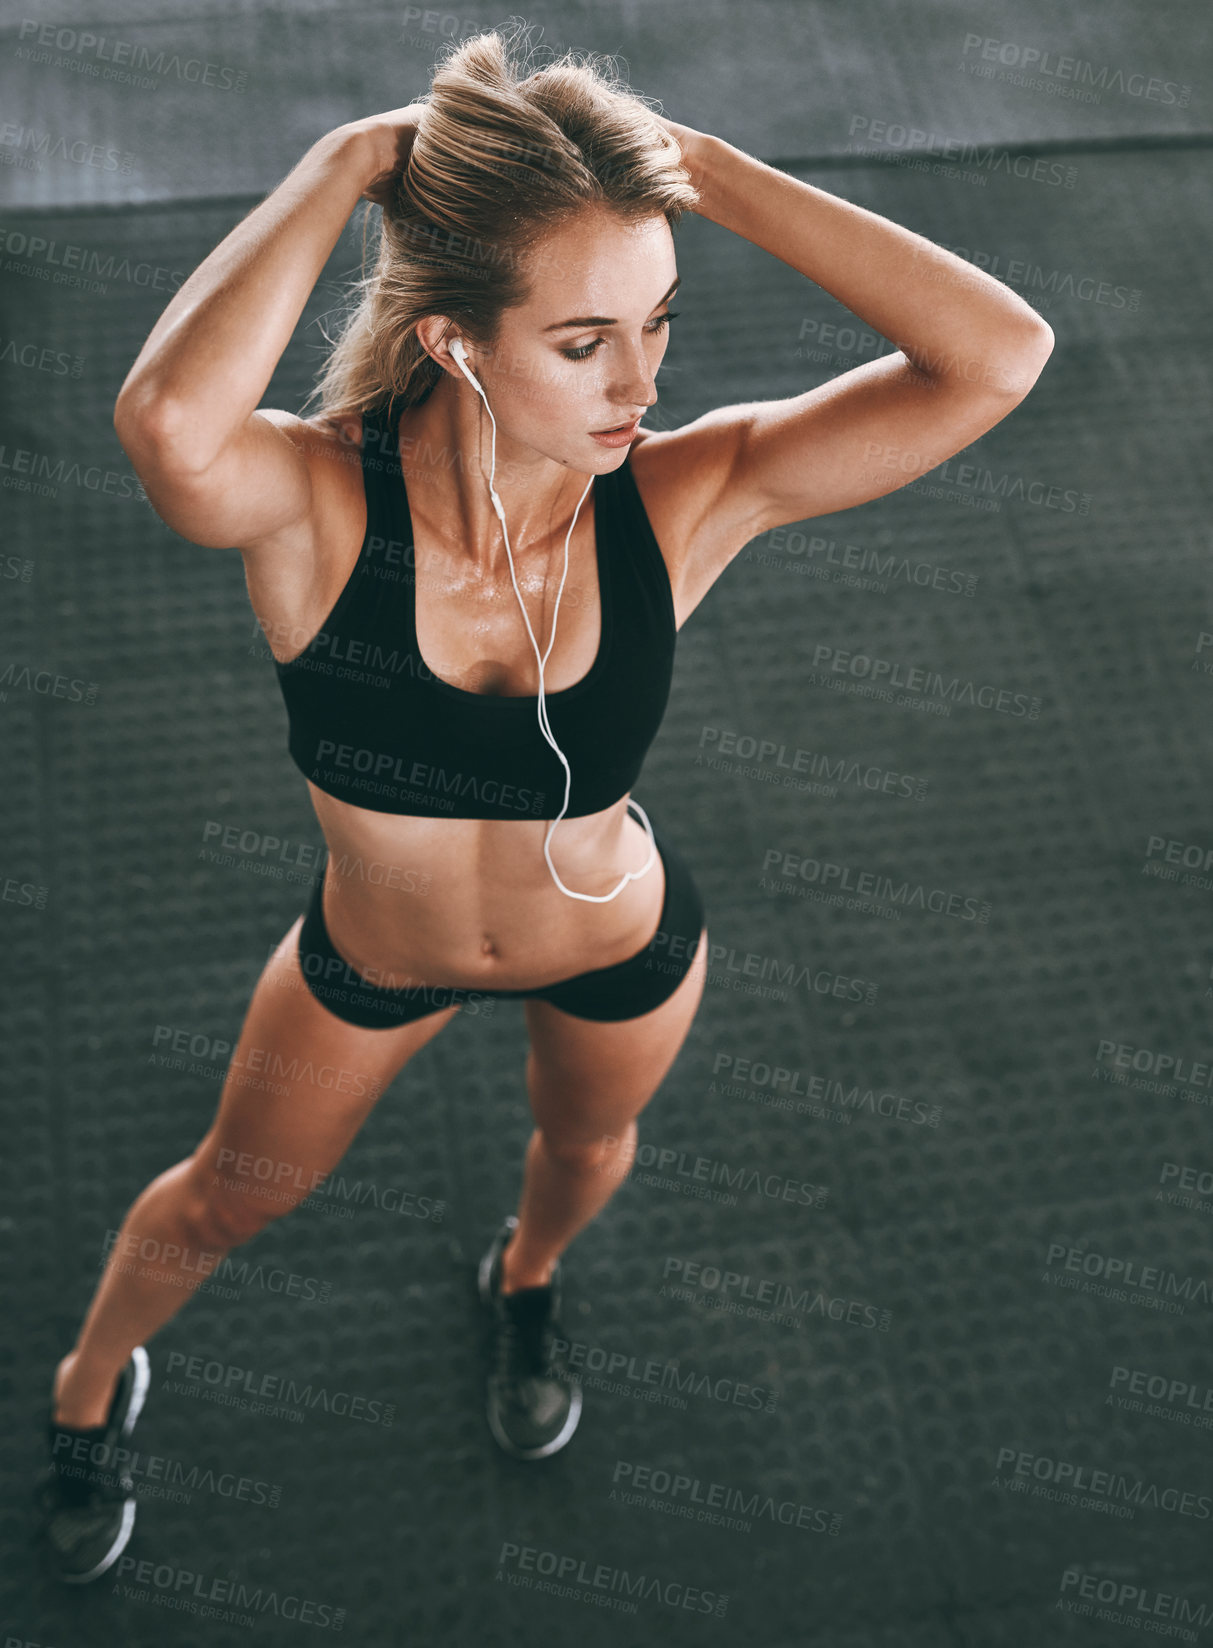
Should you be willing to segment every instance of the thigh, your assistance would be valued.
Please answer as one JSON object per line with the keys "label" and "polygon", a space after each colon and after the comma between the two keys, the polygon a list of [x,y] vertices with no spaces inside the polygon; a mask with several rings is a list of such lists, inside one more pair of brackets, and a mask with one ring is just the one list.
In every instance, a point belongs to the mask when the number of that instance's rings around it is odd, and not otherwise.
{"label": "thigh", "polygon": [[603,1022],[572,1016],[546,1000],[528,999],[523,1006],[531,1044],[527,1062],[528,1090],[536,1123],[554,1146],[574,1149],[591,1146],[606,1136],[618,1137],[654,1095],[682,1047],[702,997],[705,982],[708,938],[705,924],[692,965],[671,995],[655,1008],[634,1018]]}
{"label": "thigh", "polygon": [[214,1119],[193,1153],[195,1184],[215,1222],[238,1234],[257,1230],[269,1217],[290,1210],[336,1167],[377,1100],[406,1062],[453,1018],[460,1008],[450,1008],[390,1029],[367,1029],[346,1023],[323,1006],[310,991],[299,967],[298,937],[302,917],[295,922],[269,960],[253,992]]}

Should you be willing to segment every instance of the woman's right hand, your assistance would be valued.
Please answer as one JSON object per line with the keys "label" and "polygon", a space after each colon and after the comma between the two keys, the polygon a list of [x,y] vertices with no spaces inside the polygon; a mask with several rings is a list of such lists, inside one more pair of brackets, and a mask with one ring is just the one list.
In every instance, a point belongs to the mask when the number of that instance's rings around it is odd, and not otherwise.
{"label": "woman's right hand", "polygon": [[420,116],[427,104],[416,102],[407,106],[349,123],[350,128],[366,133],[372,141],[370,164],[375,168],[360,197],[384,207],[388,204],[397,181],[407,165]]}

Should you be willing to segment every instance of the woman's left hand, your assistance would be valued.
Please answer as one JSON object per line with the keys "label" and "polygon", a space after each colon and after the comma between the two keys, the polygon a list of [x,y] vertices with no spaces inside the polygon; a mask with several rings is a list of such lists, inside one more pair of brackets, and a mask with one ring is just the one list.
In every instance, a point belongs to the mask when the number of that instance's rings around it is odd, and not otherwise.
{"label": "woman's left hand", "polygon": [[659,115],[655,117],[678,143],[682,153],[682,162],[690,174],[693,185],[698,188],[702,180],[700,155],[699,150],[704,134]]}

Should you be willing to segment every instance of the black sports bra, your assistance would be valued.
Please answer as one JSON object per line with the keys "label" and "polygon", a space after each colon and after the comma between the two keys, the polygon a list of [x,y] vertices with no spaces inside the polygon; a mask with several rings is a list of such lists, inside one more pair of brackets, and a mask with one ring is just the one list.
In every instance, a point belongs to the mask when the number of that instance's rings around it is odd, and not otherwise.
{"label": "black sports bra", "polygon": [[[413,531],[398,446],[398,426],[381,407],[364,413],[361,460],[367,504],[366,531],[356,565],[321,629],[299,656],[275,664],[289,719],[289,752],[296,765],[320,790],[355,805],[383,813],[488,819],[557,817],[563,800],[566,771],[537,724],[538,695],[509,696],[466,691],[436,677],[421,658],[416,635]],[[568,817],[589,815],[610,806],[631,790],[662,721],[669,694],[677,632],[670,578],[631,472],[630,454],[619,469],[596,478],[592,487],[601,611],[601,645],[588,673],[565,690],[544,693],[549,725],[572,770]]]}

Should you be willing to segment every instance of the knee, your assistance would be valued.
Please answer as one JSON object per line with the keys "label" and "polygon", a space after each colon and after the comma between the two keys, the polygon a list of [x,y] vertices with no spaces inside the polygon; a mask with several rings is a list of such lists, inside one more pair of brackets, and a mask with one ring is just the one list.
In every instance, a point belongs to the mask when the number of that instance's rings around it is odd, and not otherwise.
{"label": "knee", "polygon": [[630,1119],[618,1133],[602,1133],[587,1139],[574,1135],[553,1137],[545,1131],[543,1135],[547,1152],[568,1171],[579,1176],[591,1177],[608,1172],[620,1177],[627,1173],[636,1149],[638,1130],[635,1119]]}
{"label": "knee", "polygon": [[196,1156],[190,1159],[187,1186],[188,1219],[199,1243],[204,1248],[231,1248],[249,1241],[270,1223],[291,1210],[296,1202],[278,1198],[283,1194],[254,1179],[234,1176],[217,1169],[212,1159]]}

